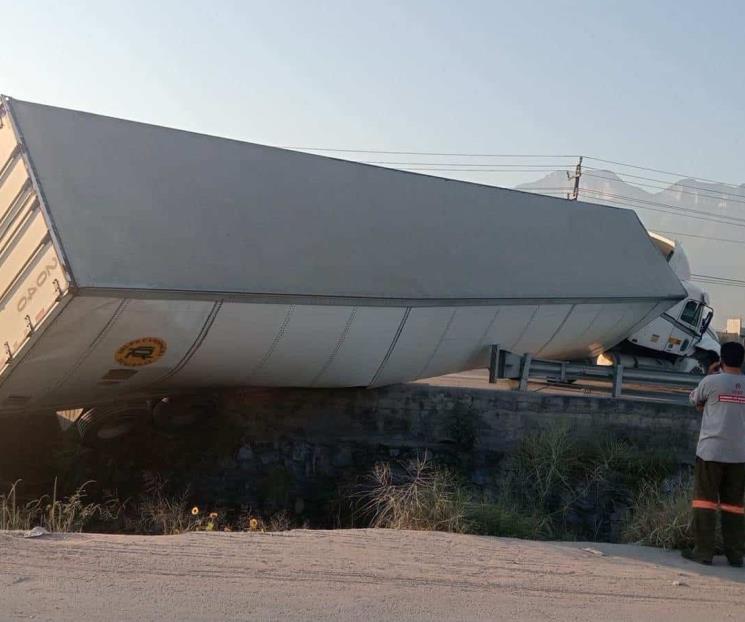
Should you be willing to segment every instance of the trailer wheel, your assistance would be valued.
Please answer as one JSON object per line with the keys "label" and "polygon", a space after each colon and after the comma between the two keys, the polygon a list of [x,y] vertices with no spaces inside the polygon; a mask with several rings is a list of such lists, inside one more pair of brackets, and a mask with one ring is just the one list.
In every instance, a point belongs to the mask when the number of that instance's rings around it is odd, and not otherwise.
{"label": "trailer wheel", "polygon": [[91,408],[85,410],[76,421],[76,426],[83,444],[90,446],[97,446],[120,438],[133,432],[147,423],[150,417],[150,410],[145,402],[118,404]]}

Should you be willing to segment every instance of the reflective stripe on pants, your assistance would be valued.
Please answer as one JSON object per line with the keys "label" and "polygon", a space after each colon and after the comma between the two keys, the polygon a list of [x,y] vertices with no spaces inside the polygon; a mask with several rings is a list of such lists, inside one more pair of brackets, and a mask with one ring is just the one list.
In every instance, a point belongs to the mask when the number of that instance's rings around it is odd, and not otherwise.
{"label": "reflective stripe on pants", "polygon": [[745,515],[745,507],[736,505],[721,503],[720,508],[723,512],[727,512],[735,514]]}
{"label": "reflective stripe on pants", "polygon": [[711,501],[699,499],[694,499],[691,506],[695,509],[714,510],[720,509],[724,512],[728,512],[734,514],[738,514],[745,515],[745,506],[741,506],[723,503],[719,504]]}
{"label": "reflective stripe on pants", "polygon": [[694,499],[691,506],[695,509],[718,510],[719,505],[717,502],[707,501],[709,500]]}

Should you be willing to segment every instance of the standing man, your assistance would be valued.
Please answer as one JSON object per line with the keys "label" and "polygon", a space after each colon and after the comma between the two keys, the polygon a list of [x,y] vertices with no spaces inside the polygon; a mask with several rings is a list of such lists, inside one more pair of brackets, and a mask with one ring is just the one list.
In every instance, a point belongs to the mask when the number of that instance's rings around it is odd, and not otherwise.
{"label": "standing man", "polygon": [[721,519],[725,553],[730,565],[742,568],[745,549],[745,508],[742,503],[745,492],[745,376],[742,372],[745,350],[741,344],[733,342],[722,344],[720,371],[704,378],[690,396],[690,400],[703,415],[696,456],[693,508],[695,549],[682,551],[684,557],[710,566],[714,553],[717,509],[721,510]]}

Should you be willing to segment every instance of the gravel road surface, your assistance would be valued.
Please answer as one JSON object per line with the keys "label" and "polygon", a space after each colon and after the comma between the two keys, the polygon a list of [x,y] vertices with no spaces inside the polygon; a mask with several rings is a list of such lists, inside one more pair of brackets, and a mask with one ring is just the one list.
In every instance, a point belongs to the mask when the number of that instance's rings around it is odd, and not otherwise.
{"label": "gravel road surface", "polygon": [[72,534],[25,539],[18,533],[0,532],[0,620],[116,621],[123,620],[195,621],[316,620],[525,620],[610,621],[673,620],[677,622],[745,619],[745,571],[726,567],[721,559],[710,569],[683,560],[676,554],[637,546],[541,542],[437,533],[376,530],[297,531],[277,533],[196,533],[166,537]]}

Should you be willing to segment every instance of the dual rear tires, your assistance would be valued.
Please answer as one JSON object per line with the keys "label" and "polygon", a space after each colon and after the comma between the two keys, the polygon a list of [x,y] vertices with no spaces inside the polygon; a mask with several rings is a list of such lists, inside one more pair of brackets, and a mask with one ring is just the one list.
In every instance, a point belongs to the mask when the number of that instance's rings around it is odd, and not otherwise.
{"label": "dual rear tires", "polygon": [[162,398],[155,400],[126,402],[84,409],[74,423],[83,444],[92,447],[107,445],[139,433],[146,433],[150,431],[177,432],[191,428],[215,413],[217,409],[216,401],[212,397],[202,396],[180,396]]}

